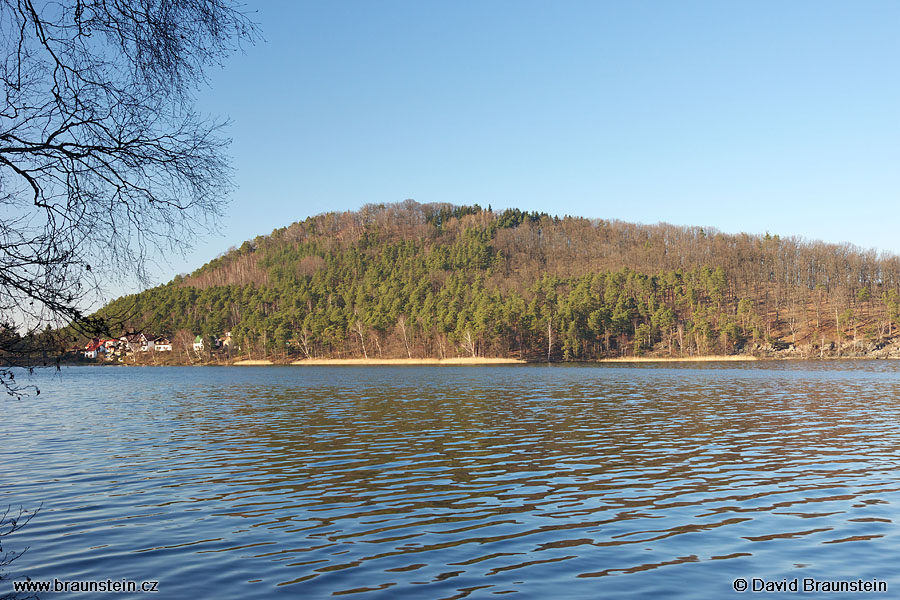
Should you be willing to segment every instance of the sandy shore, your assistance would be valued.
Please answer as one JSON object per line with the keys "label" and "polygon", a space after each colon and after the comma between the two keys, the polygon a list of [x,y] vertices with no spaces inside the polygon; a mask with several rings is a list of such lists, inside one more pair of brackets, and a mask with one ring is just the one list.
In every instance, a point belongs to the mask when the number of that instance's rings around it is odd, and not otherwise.
{"label": "sandy shore", "polygon": [[[337,366],[346,365],[350,366],[407,365],[467,365],[471,366],[482,365],[526,364],[524,360],[509,358],[460,357],[444,359],[424,358],[405,359],[401,358],[385,359],[365,359],[361,358],[345,359],[309,359],[294,361],[288,364],[303,366]],[[664,358],[646,357],[632,357],[601,359],[596,362],[611,363],[642,363],[685,362],[719,362],[756,361],[757,357],[746,355],[730,356],[703,356]],[[270,360],[241,360],[231,363],[236,366],[259,366],[276,364]]]}
{"label": "sandy shore", "polygon": [[749,355],[725,355],[721,356],[702,356],[666,358],[662,357],[658,358],[654,357],[630,357],[601,359],[597,362],[628,363],[667,362],[725,362],[754,361],[758,360],[757,357]]}
{"label": "sandy shore", "polygon": [[426,359],[321,359],[309,359],[292,362],[293,365],[318,366],[358,365],[476,365],[519,364],[525,364],[524,360],[505,358],[470,358]]}

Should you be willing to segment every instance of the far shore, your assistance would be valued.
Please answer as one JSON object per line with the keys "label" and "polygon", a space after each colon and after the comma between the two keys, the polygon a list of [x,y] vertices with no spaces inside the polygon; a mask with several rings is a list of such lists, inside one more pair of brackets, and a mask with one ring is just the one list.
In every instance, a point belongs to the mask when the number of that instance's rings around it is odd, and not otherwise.
{"label": "far shore", "polygon": [[[362,365],[366,366],[383,365],[488,365],[511,364],[525,364],[526,360],[508,358],[466,357],[441,359],[425,358],[365,359],[308,359],[291,362],[292,365],[311,366]],[[246,364],[251,361],[242,361]]]}
{"label": "far shore", "polygon": [[707,355],[705,356],[675,357],[626,357],[599,359],[597,362],[610,363],[636,363],[659,362],[733,362],[754,361],[759,360],[756,356],[748,355]]}
{"label": "far shore", "polygon": [[793,354],[756,356],[748,354],[737,355],[712,355],[677,357],[632,356],[567,362],[538,360],[529,361],[515,358],[464,357],[442,359],[430,358],[391,358],[387,359],[369,358],[328,359],[324,358],[292,360],[246,359],[231,361],[221,361],[181,364],[176,362],[154,363],[126,363],[75,361],[62,360],[61,365],[70,366],[245,366],[339,366],[344,365],[353,366],[451,365],[463,366],[531,364],[601,364],[688,363],[793,361],[797,360],[818,361],[863,360],[899,360],[900,355],[828,355],[824,356],[810,355],[805,356]]}
{"label": "far shore", "polygon": [[253,359],[255,360],[246,359],[233,362],[233,366],[260,366],[282,364],[305,366],[335,366],[346,365],[365,366],[388,365],[488,365],[527,364],[525,360],[510,358],[464,357],[443,359],[427,358],[397,358],[389,359],[367,358],[329,359],[307,359],[283,363],[277,363],[271,360]]}

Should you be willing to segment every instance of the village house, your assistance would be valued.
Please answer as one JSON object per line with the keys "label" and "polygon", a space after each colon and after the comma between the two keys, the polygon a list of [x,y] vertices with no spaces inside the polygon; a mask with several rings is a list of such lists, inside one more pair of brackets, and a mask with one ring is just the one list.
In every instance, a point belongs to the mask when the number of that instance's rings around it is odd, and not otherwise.
{"label": "village house", "polygon": [[[86,359],[97,359],[102,356],[109,360],[117,358],[121,361],[123,357],[139,352],[173,352],[173,344],[171,338],[164,336],[157,336],[142,333],[138,334],[127,334],[115,339],[107,339],[93,338],[86,346],[74,348],[79,352],[83,352]],[[202,335],[196,335],[193,341],[193,349],[199,353],[205,350],[211,344],[215,347],[208,349],[228,348],[231,344],[231,332],[226,332],[223,337],[214,336],[205,341]]]}
{"label": "village house", "polygon": [[147,352],[154,349],[154,336],[148,336],[143,333],[140,336],[140,352]]}
{"label": "village house", "polygon": [[105,358],[112,361],[114,357],[121,356],[123,353],[123,346],[120,340],[116,339],[105,339],[100,342],[105,350]]}
{"label": "village house", "polygon": [[84,357],[90,359],[96,359],[101,353],[105,354],[107,350],[100,339],[94,338],[84,347]]}
{"label": "village house", "polygon": [[118,338],[124,347],[125,353],[133,353],[139,350],[143,344],[141,334],[129,334]]}

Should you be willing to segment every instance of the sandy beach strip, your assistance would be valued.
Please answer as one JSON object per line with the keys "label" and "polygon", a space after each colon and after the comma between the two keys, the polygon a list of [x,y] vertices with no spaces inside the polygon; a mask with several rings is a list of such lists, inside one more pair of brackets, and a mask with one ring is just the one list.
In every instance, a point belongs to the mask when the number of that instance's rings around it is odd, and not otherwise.
{"label": "sandy beach strip", "polygon": [[[321,359],[306,359],[290,362],[289,365],[306,366],[400,366],[404,365],[417,366],[431,365],[460,366],[524,364],[528,361],[512,358],[460,357],[447,359],[425,358],[401,358],[379,359],[375,358]],[[600,359],[595,362],[608,363],[650,363],[683,362],[726,362],[757,361],[757,357],[746,355],[727,355],[717,356],[671,357],[627,357]],[[275,364],[272,360],[237,360],[232,365],[239,366],[262,366]]]}
{"label": "sandy beach strip", "polygon": [[668,358],[664,357],[625,357],[617,358],[599,359],[598,362],[611,363],[639,363],[662,362],[731,362],[754,361],[759,359],[751,355],[723,355],[721,356],[711,355],[709,356],[677,357]]}
{"label": "sandy beach strip", "polygon": [[289,364],[305,366],[328,366],[351,365],[373,366],[380,365],[489,365],[516,364],[526,364],[524,360],[508,358],[501,358],[464,357],[460,358],[437,359],[423,358],[372,359],[310,359],[295,361]]}

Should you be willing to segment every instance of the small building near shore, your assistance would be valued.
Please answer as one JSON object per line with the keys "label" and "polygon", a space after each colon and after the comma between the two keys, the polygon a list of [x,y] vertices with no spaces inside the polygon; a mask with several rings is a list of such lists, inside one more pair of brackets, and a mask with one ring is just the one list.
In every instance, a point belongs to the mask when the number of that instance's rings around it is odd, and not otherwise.
{"label": "small building near shore", "polygon": [[154,345],[153,336],[149,336],[143,333],[139,337],[140,345],[140,351],[147,352],[154,349]]}
{"label": "small building near shore", "polygon": [[90,359],[96,359],[102,353],[106,353],[106,348],[101,340],[94,338],[85,346],[84,351],[84,357]]}

